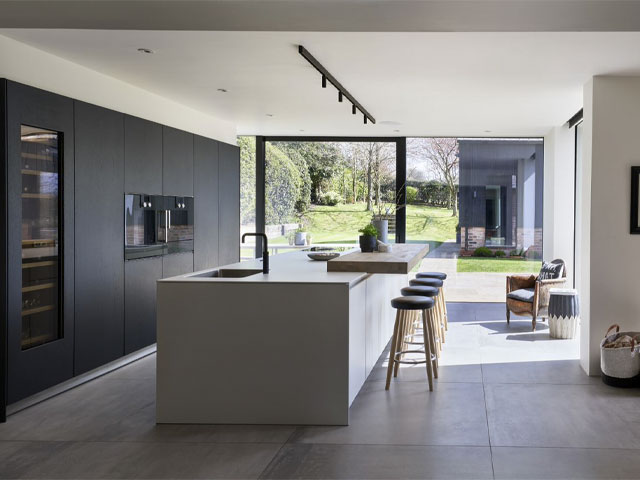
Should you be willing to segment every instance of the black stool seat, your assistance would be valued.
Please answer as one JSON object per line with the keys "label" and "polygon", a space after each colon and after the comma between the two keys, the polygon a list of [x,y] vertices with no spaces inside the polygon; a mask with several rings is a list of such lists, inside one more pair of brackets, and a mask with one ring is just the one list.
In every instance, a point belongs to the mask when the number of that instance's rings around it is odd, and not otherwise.
{"label": "black stool seat", "polygon": [[428,297],[422,296],[405,296],[401,297],[397,297],[391,300],[391,304],[393,308],[403,310],[426,310],[432,308],[434,305],[434,300]]}
{"label": "black stool seat", "polygon": [[440,272],[420,272],[416,274],[416,278],[434,278],[442,280],[445,280],[447,277],[446,273]]}
{"label": "black stool seat", "polygon": [[409,281],[411,287],[412,286],[418,286],[420,285],[425,286],[429,286],[433,287],[440,288],[443,286],[443,281],[438,279],[432,278],[417,278]]}
{"label": "black stool seat", "polygon": [[439,289],[435,287],[419,285],[415,286],[410,286],[402,288],[401,292],[403,296],[418,296],[433,297],[437,297],[439,293]]}

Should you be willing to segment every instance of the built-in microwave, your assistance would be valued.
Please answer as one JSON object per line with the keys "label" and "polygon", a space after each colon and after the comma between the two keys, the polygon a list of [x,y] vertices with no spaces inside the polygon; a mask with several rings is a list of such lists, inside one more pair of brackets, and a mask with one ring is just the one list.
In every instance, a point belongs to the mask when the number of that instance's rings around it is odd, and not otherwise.
{"label": "built-in microwave", "polygon": [[193,252],[194,224],[194,199],[190,197],[164,196],[137,194],[125,194],[125,245],[124,252],[125,260],[187,252]]}

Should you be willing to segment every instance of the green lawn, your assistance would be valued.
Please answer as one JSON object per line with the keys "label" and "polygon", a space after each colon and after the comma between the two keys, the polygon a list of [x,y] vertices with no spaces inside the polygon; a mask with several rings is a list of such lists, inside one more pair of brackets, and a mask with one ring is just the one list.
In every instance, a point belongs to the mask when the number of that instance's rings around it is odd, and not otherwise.
{"label": "green lawn", "polygon": [[510,273],[538,273],[541,267],[541,261],[527,260],[493,259],[489,258],[462,257],[457,259],[457,272],[487,272]]}
{"label": "green lawn", "polygon": [[[367,212],[365,203],[357,204],[342,204],[335,206],[313,206],[307,214],[309,232],[313,243],[357,243],[359,234],[358,230],[371,222],[372,212]],[[458,217],[451,217],[451,211],[443,208],[409,205],[407,209],[407,242],[429,242],[433,249],[443,241],[455,238],[455,228],[458,221]],[[283,236],[268,240],[272,244],[288,244],[287,238]]]}

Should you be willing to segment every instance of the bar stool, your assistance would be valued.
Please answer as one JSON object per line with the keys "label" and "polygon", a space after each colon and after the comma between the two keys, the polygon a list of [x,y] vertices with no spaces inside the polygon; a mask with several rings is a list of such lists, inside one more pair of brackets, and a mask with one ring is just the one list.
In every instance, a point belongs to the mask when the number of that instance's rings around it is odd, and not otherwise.
{"label": "bar stool", "polygon": [[440,333],[442,343],[445,343],[445,333],[446,327],[444,313],[444,308],[440,292],[442,291],[443,281],[435,278],[417,278],[409,281],[410,286],[427,286],[436,288],[439,294],[434,298],[435,302],[435,312],[437,319],[437,323]]}
{"label": "bar stool", "polygon": [[[436,298],[439,294],[439,290],[435,287],[418,285],[420,286],[409,286],[401,289],[401,294],[404,296],[423,296],[433,299],[435,305]],[[432,330],[434,333],[436,345],[436,354],[439,359],[442,348],[442,341],[440,337],[442,329],[437,326],[437,315],[431,315],[432,325]],[[406,342],[410,344],[419,344],[422,342],[415,342],[413,338],[420,326],[421,320],[419,315],[414,316],[413,328],[410,333],[412,341]],[[420,335],[419,331],[417,334]]]}
{"label": "bar stool", "polygon": [[[444,282],[447,278],[447,274],[442,272],[420,272],[416,274],[416,278],[435,278],[443,281]],[[448,330],[448,311],[443,286],[440,289],[441,298],[444,309],[444,318],[445,330]]]}
{"label": "bar stool", "polygon": [[[432,312],[435,304],[433,299],[423,296],[404,296],[391,299],[391,306],[397,310],[396,317],[391,345],[385,390],[389,390],[393,369],[395,378],[397,375],[399,363],[410,364],[417,364],[426,363],[427,376],[429,385],[429,390],[433,392],[433,378],[437,378],[437,358],[434,352],[436,348],[432,328]],[[408,312],[422,311],[422,324],[424,335],[424,350],[413,349],[405,349],[407,334],[412,323],[412,319]],[[404,360],[404,355],[408,353],[425,353],[425,360]]]}

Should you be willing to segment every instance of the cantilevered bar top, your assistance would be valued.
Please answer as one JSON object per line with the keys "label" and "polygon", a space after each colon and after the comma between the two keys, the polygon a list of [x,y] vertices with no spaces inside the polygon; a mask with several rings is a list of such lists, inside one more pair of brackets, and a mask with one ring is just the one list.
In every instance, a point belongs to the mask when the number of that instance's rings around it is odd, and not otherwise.
{"label": "cantilevered bar top", "polygon": [[363,253],[359,251],[348,253],[327,262],[327,272],[359,272],[393,274],[408,274],[423,258],[429,251],[429,244],[394,244],[392,247],[392,252],[383,252]]}

